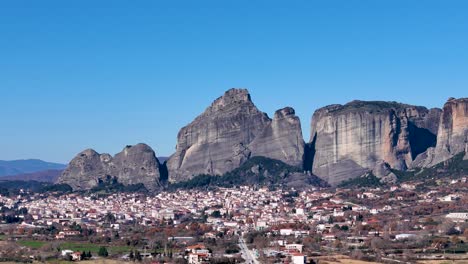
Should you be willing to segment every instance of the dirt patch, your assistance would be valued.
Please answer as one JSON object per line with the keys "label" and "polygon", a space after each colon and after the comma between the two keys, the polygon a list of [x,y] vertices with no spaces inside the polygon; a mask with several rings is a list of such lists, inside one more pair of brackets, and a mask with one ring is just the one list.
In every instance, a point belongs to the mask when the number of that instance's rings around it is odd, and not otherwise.
{"label": "dirt patch", "polygon": [[321,261],[319,263],[338,264],[379,264],[379,262],[369,262],[365,261],[357,260],[352,259],[346,256],[342,256],[341,255],[337,256],[329,256],[316,258]]}

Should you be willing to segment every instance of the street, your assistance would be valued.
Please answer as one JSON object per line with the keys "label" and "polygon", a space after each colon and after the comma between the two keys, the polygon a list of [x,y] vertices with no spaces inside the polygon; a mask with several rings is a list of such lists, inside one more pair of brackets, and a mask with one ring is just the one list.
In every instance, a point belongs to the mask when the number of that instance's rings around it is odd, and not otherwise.
{"label": "street", "polygon": [[245,260],[245,263],[250,264],[258,264],[260,263],[255,257],[251,250],[249,249],[245,243],[244,239],[241,237],[239,240],[239,245],[241,249],[242,255],[242,256]]}

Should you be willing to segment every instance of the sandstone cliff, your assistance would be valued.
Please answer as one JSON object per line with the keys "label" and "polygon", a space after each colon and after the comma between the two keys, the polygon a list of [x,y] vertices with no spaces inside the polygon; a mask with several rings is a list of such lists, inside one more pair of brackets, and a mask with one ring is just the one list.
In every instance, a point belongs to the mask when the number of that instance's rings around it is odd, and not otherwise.
{"label": "sandstone cliff", "polygon": [[243,89],[230,89],[222,96],[217,99],[199,116],[192,122],[180,130],[177,139],[176,153],[171,156],[168,161],[169,178],[171,182],[187,180],[199,174],[221,175],[238,167],[252,156],[261,155],[281,160],[292,165],[298,165],[302,162],[303,143],[299,119],[295,116],[293,108],[287,108],[277,111],[273,120],[255,106],[247,90]]}
{"label": "sandstone cliff", "polygon": [[[423,107],[407,105],[394,102],[367,101],[354,101],[344,105],[331,105],[320,109],[315,112],[312,119],[310,147],[311,155],[310,160],[313,173],[333,185],[337,184],[343,181],[360,176],[369,171],[375,170],[376,174],[385,170],[380,169],[384,163],[393,168],[404,170],[411,164],[417,155],[423,152],[428,148],[435,145],[436,141],[437,121],[435,125],[433,120],[437,120],[440,115],[440,109],[433,109],[429,110]],[[378,175],[384,177],[388,175]]]}
{"label": "sandstone cliff", "polygon": [[280,160],[290,165],[302,167],[304,154],[304,144],[300,120],[295,114],[294,108],[286,107],[275,112],[273,120],[264,129],[260,135],[256,137],[254,141],[248,146],[252,151],[252,156],[262,156]]}
{"label": "sandstone cliff", "polygon": [[99,180],[104,180],[108,177],[116,177],[120,183],[125,185],[143,183],[147,189],[152,190],[156,189],[159,185],[160,173],[160,164],[153,150],[148,146],[144,144],[138,144],[134,146],[126,146],[122,151],[113,157],[108,154],[100,154],[90,148],[78,154],[69,164],[58,180],[58,183],[63,183],[68,184],[75,190],[80,190],[89,189],[98,185]]}
{"label": "sandstone cliff", "polygon": [[437,137],[437,145],[433,148],[428,149],[426,152],[421,154],[413,164],[414,167],[430,167],[449,159],[461,152],[468,153],[468,98],[459,98],[461,99],[450,98],[445,104],[442,110],[443,111],[439,122]]}

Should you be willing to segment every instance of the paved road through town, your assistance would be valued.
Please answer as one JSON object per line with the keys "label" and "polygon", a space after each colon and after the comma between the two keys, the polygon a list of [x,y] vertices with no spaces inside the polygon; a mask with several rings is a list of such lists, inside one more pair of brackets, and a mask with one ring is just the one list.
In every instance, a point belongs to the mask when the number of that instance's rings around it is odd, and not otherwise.
{"label": "paved road through town", "polygon": [[244,263],[251,264],[260,264],[260,263],[255,257],[251,250],[247,247],[243,238],[240,238],[239,241],[239,245],[241,249],[242,255],[246,262]]}

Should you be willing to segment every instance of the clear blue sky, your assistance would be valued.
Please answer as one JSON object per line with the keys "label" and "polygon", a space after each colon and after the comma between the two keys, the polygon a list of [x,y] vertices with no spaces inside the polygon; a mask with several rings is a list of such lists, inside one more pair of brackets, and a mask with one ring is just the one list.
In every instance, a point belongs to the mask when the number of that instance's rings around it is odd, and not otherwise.
{"label": "clear blue sky", "polygon": [[231,86],[248,88],[256,105],[271,116],[275,110],[285,106],[293,106],[301,118],[304,136],[308,140],[311,114],[319,107],[334,103],[344,103],[354,99],[371,100],[391,100],[440,108],[448,97],[468,97],[468,1],[392,0],[253,1],[202,1],[161,1],[85,1],[37,1],[9,0],[0,2],[0,122],[0,159],[38,158],[58,162],[67,162],[81,150],[91,147],[100,152],[116,153],[126,145],[145,141],[160,155],[170,155],[175,149],[177,132]]}

